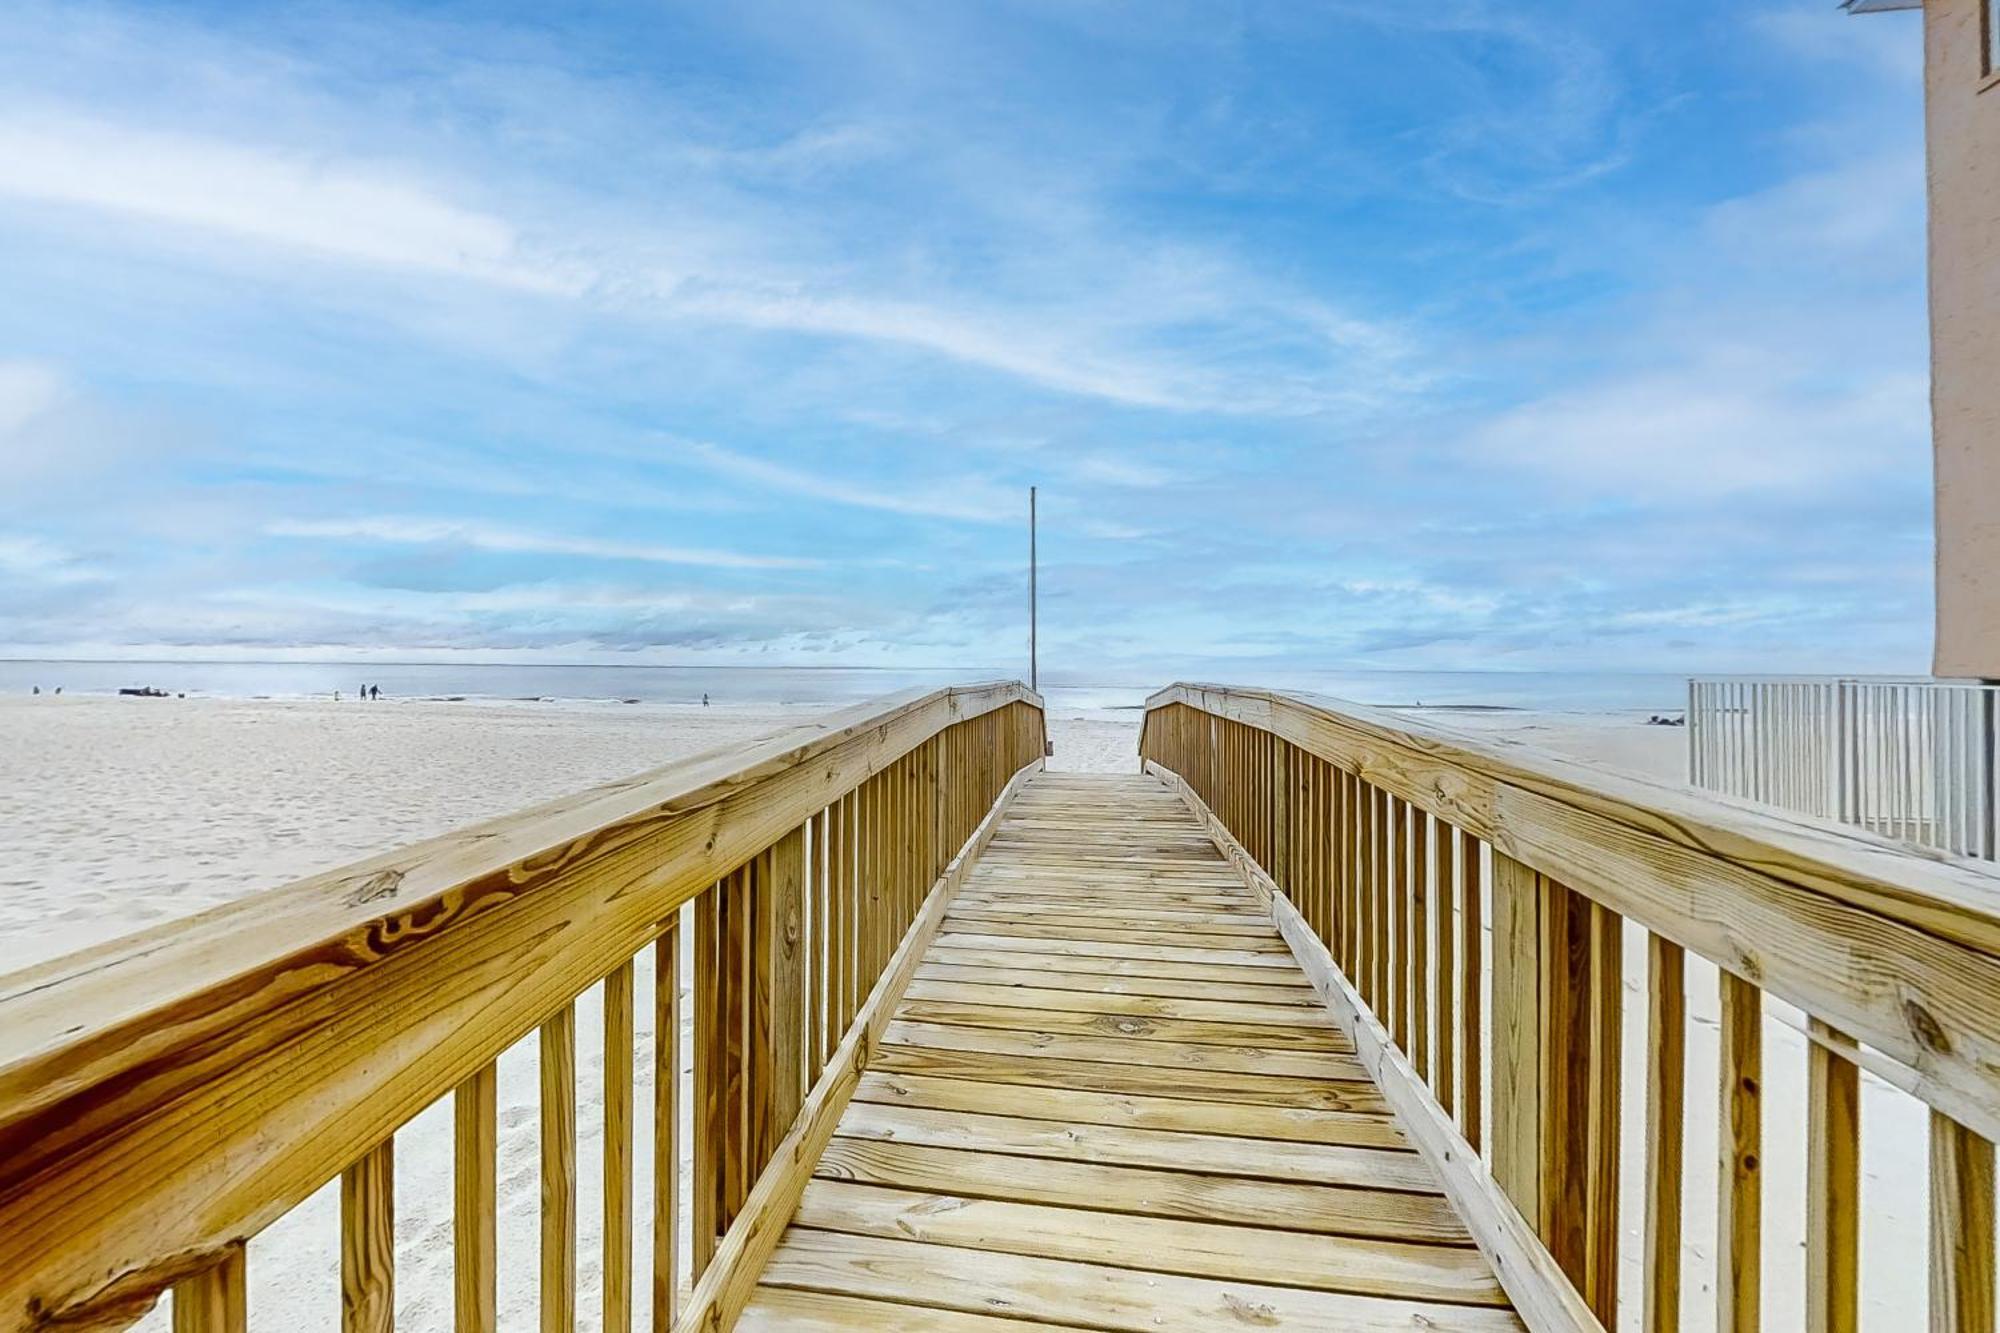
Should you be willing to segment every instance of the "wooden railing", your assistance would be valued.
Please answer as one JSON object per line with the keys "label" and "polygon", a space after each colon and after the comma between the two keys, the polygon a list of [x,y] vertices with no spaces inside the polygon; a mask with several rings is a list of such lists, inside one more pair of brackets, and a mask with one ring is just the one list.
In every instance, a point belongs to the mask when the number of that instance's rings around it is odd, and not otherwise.
{"label": "wooden railing", "polygon": [[[887,1014],[875,1000],[902,984],[919,934],[1006,790],[1044,754],[1041,700],[1013,682],[892,697],[736,750],[719,751],[377,858],[0,979],[0,1329],[124,1327],[171,1289],[176,1333],[243,1329],[247,1241],[327,1182],[340,1178],[342,1326],[357,1333],[392,1329],[395,1131],[447,1093],[455,1104],[456,1328],[493,1330],[497,1267],[539,1264],[542,1329],[571,1330],[576,1296],[576,997],[601,982],[605,1033],[602,1302],[607,1330],[633,1322],[634,958],[650,951],[655,971],[653,1252],[638,1266],[652,1286],[652,1328],[726,1328],[735,1316]],[[539,1258],[496,1253],[496,1058],[533,1032],[540,1048],[541,1236]],[[692,995],[692,1144],[676,1136],[683,985]],[[677,1190],[690,1171],[692,1253],[678,1253]]]}
{"label": "wooden railing", "polygon": [[[1280,924],[1316,979],[1533,1328],[1682,1328],[1684,1232],[1713,1246],[1715,1326],[1736,1331],[1761,1327],[1763,1145],[1769,1132],[1799,1134],[1805,1148],[1804,1315],[1813,1330],[1857,1327],[1862,1068],[1930,1107],[1929,1328],[1990,1333],[1994,1326],[1994,1136],[2000,1132],[2000,879],[1987,864],[1922,853],[1831,823],[1806,821],[1319,697],[1179,684],[1148,700],[1142,759],[1209,814],[1214,829],[1273,895]],[[1713,1220],[1685,1216],[1688,999],[1689,953],[1716,965],[1720,1017],[1718,1086],[1710,1091],[1721,1142]],[[1763,1033],[1795,1005],[1807,1038],[1804,1125],[1764,1125]],[[1643,1124],[1620,1118],[1626,925],[1644,929],[1645,1047],[1630,1054],[1646,1090]],[[1621,1183],[1641,1172],[1638,1281],[1620,1308]]]}

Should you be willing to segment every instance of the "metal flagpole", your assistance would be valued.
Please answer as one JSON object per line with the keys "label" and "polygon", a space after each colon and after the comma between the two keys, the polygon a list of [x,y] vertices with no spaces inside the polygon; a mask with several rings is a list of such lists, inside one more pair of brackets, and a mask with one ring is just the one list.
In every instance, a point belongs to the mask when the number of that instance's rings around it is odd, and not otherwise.
{"label": "metal flagpole", "polygon": [[1030,490],[1030,624],[1031,688],[1039,692],[1038,671],[1037,542],[1037,524],[1036,520],[1037,488],[1031,485]]}

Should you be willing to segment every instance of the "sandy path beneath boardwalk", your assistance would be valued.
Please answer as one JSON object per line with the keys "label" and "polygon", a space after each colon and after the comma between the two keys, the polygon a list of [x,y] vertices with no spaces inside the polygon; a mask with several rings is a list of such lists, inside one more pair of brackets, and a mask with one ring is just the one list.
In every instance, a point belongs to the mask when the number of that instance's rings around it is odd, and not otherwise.
{"label": "sandy path beneath boardwalk", "polygon": [[[0,969],[7,970],[424,837],[723,744],[739,743],[826,709],[392,702],[376,705],[281,701],[54,699],[0,699]],[[1904,1328],[1924,1297],[1925,1119],[1913,1100],[1871,1078],[1864,1079],[1863,1315],[1873,1327]],[[451,1114],[442,1101],[397,1134],[398,1327],[423,1333],[451,1327]],[[1798,1327],[1802,1281],[1804,1046],[1794,1030],[1775,1020],[1766,1023],[1766,1327]],[[338,1328],[338,1187],[329,1187],[252,1243],[252,1324],[262,1330]],[[1690,963],[1686,1327],[1711,1328],[1716,1001],[1713,968]],[[1626,717],[1426,710],[1412,720],[1502,734],[1573,756],[1671,780],[1681,774],[1686,733]],[[500,1059],[500,1252],[531,1257],[538,1247],[537,1054],[531,1039]],[[578,997],[580,1327],[598,1320],[603,1055],[599,991]],[[1634,928],[1627,940],[1625,1287],[1636,1320],[1643,1118],[1644,940]],[[1137,710],[1063,711],[1050,716],[1054,769],[1131,772],[1137,765]],[[650,1198],[652,960],[637,963],[638,1199]],[[533,1327],[537,1305],[535,1264],[503,1263],[499,1285],[503,1328]],[[651,1227],[644,1207],[638,1213],[638,1254],[648,1253]],[[142,1327],[166,1329],[164,1309]]]}

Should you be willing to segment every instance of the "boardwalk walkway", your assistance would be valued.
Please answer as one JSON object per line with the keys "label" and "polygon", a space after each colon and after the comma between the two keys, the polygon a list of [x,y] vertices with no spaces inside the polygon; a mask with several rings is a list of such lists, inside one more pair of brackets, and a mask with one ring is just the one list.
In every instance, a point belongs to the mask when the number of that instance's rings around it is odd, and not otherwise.
{"label": "boardwalk walkway", "polygon": [[939,1330],[990,1333],[1056,1328],[1161,1331],[1241,1328],[1482,1330],[1520,1327],[1490,1271],[1257,902],[1178,800],[1151,778],[1042,774],[1021,791],[933,941],[739,1327],[750,1329]]}

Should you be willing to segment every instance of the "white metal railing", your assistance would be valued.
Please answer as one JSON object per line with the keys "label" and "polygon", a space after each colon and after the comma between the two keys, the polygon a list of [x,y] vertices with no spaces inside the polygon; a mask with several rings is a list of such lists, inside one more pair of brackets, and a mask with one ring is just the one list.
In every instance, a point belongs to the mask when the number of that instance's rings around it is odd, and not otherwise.
{"label": "white metal railing", "polygon": [[1699,677],[1690,679],[1688,712],[1690,779],[1697,787],[1857,825],[1894,838],[1969,856],[1996,860],[1995,746],[2000,687],[1973,680],[1851,677]]}

